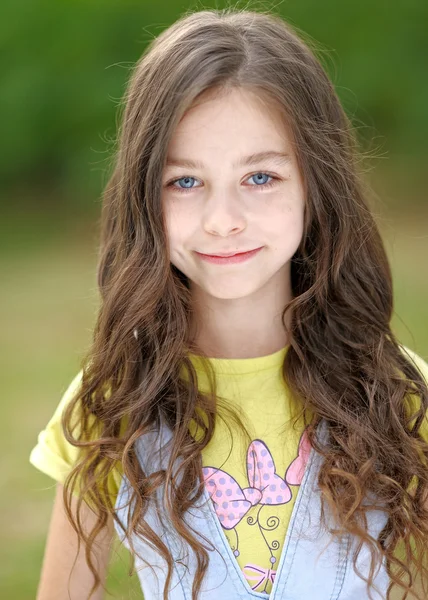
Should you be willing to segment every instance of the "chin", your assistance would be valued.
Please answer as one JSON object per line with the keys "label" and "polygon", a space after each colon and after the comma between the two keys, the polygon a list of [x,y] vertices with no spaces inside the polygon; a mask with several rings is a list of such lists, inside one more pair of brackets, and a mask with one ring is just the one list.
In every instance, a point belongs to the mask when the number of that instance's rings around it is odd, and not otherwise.
{"label": "chin", "polygon": [[251,287],[243,288],[243,286],[235,286],[223,287],[218,286],[206,287],[202,286],[202,289],[209,295],[215,298],[222,300],[235,300],[247,297],[253,294],[258,291],[258,287]]}

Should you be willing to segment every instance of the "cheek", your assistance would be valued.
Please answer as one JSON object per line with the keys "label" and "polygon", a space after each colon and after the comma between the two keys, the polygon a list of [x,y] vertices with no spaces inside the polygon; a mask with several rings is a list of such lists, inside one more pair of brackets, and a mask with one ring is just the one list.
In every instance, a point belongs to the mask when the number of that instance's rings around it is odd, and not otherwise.
{"label": "cheek", "polygon": [[176,203],[170,202],[165,210],[165,221],[171,256],[172,259],[177,256],[177,251],[180,255],[180,249],[186,245],[186,241],[190,239],[191,235],[191,221],[182,210],[179,211]]}
{"label": "cheek", "polygon": [[275,209],[271,211],[266,211],[260,215],[259,222],[264,224],[264,229],[270,233],[273,238],[283,237],[284,236],[288,238],[297,236],[302,233],[304,220],[304,208],[299,204],[293,205],[288,203],[279,203]]}
{"label": "cheek", "polygon": [[176,204],[172,201],[171,201],[164,205],[165,217],[166,226],[168,235],[171,240],[176,240],[181,230],[181,221],[179,212],[178,212]]}
{"label": "cheek", "polygon": [[289,259],[295,252],[299,246],[303,235],[304,225],[304,203],[296,200],[296,202],[288,202],[283,200],[274,206],[270,206],[272,210],[260,215],[259,223],[262,228],[266,239],[271,248],[277,252],[279,260]]}

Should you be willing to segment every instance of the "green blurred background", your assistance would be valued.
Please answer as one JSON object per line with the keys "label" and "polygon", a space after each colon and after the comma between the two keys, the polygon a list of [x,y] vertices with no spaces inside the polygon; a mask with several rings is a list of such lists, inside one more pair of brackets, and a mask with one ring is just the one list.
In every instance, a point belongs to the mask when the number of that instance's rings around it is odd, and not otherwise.
{"label": "green blurred background", "polygon": [[[55,483],[28,463],[29,453],[77,369],[90,340],[98,303],[95,272],[101,192],[105,183],[117,122],[116,112],[132,67],[149,41],[185,11],[225,7],[225,3],[138,2],[134,0],[39,1],[3,0],[0,20],[1,74],[0,110],[2,117],[0,176],[2,293],[1,298],[1,365],[3,417],[0,421],[1,464],[1,521],[0,598],[15,600],[35,599]],[[361,0],[357,3],[337,0],[292,0],[282,3],[237,4],[275,10],[322,46],[324,61],[344,106],[358,130],[364,149],[375,154],[367,174],[375,193],[374,208],[393,268],[396,301],[393,328],[403,343],[428,358],[428,288],[427,275],[428,245],[426,189],[428,112],[427,42],[428,3],[422,0]],[[114,598],[142,598],[135,581],[127,579],[125,555],[121,551],[112,561],[108,582]]]}

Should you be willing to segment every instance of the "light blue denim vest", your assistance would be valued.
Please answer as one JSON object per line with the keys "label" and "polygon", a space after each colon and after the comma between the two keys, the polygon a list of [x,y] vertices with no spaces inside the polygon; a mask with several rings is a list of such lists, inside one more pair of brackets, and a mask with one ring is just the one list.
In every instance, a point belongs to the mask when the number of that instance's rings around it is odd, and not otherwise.
{"label": "light blue denim vest", "polygon": [[[214,509],[208,490],[185,515],[185,522],[191,526],[209,552],[209,565],[203,581],[199,599],[204,600],[232,600],[260,598],[275,600],[361,600],[368,598],[365,581],[354,571],[352,563],[352,552],[358,542],[348,534],[343,534],[339,540],[320,527],[321,502],[320,490],[317,486],[317,477],[322,457],[312,448],[293,509],[272,589],[269,595],[252,590],[234,556]],[[168,596],[169,600],[191,600],[192,583],[196,570],[196,560],[193,551],[176,533],[168,522],[162,506],[162,490],[158,489],[158,494],[145,515],[145,520],[166,544],[174,559],[174,574]],[[133,537],[136,551],[135,566],[141,585],[145,600],[162,599],[167,571],[166,562],[149,544],[139,538]],[[137,454],[146,475],[167,465],[168,442],[172,436],[171,430],[164,423],[159,430],[149,432],[140,437],[137,444]],[[373,600],[385,600],[389,583],[385,560],[375,574],[374,585],[370,591]],[[376,540],[388,517],[384,511],[372,510],[367,513],[368,531]],[[128,499],[129,482],[123,477],[116,505],[118,517],[126,524],[128,511],[125,505]],[[358,570],[367,578],[370,566],[370,551],[364,544],[357,561]],[[325,422],[321,421],[318,428],[318,436],[323,441],[328,432]],[[117,533],[124,544],[129,547],[119,526],[115,524]],[[329,525],[334,525],[329,516]],[[149,567],[139,556],[149,563]]]}

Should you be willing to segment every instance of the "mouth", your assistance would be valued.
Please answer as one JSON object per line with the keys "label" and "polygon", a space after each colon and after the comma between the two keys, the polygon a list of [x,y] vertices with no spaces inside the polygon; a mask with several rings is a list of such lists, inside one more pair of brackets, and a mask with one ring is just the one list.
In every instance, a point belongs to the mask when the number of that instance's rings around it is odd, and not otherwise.
{"label": "mouth", "polygon": [[253,252],[262,248],[263,247],[259,247],[251,250],[238,252],[223,253],[209,254],[201,253],[197,252],[198,254],[202,254],[205,256],[217,257],[222,258],[226,258],[239,255],[246,254]]}
{"label": "mouth", "polygon": [[219,265],[234,264],[243,262],[248,260],[257,254],[261,250],[263,249],[263,246],[252,250],[243,252],[235,253],[229,253],[225,255],[211,255],[200,253],[195,251],[196,255],[197,255],[204,261]]}

